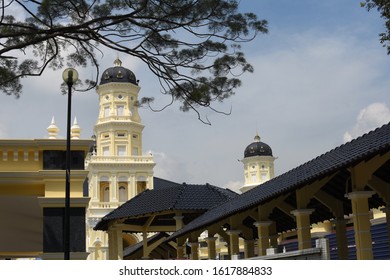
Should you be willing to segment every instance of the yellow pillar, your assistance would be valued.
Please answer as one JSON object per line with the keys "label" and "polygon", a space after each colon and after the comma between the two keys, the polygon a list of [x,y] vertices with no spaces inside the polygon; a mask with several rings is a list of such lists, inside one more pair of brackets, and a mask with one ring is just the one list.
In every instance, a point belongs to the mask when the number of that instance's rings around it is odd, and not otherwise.
{"label": "yellow pillar", "polygon": [[386,214],[386,218],[387,226],[388,235],[389,247],[390,245],[390,207],[383,207],[385,208],[381,208],[381,211],[385,213]]}
{"label": "yellow pillar", "polygon": [[114,228],[108,230],[108,237],[109,255],[109,259],[112,260],[122,260],[123,258],[123,249],[122,234],[122,230]]}
{"label": "yellow pillar", "polygon": [[269,248],[270,243],[269,242],[269,237],[270,239],[269,232],[269,227],[272,223],[272,221],[258,221],[253,224],[257,227],[258,233],[258,239],[257,243],[258,247],[258,256],[262,256],[266,255],[266,249]]}
{"label": "yellow pillar", "polygon": [[338,259],[341,260],[347,260],[348,258],[348,244],[346,232],[346,225],[348,220],[343,218],[336,218],[333,222],[335,226],[336,232],[336,239],[338,251]]}
{"label": "yellow pillar", "polygon": [[251,258],[254,257],[254,248],[255,240],[251,239],[252,240],[245,240],[244,243],[244,255],[245,259]]}
{"label": "yellow pillar", "polygon": [[239,234],[242,232],[238,230],[228,230],[225,232],[229,235],[229,239],[230,253],[231,259],[235,259],[238,258],[240,252],[239,251]]}
{"label": "yellow pillar", "polygon": [[148,241],[147,243],[148,239],[147,232],[145,231],[144,230],[142,234],[143,242],[143,254],[142,259],[146,259],[144,260],[150,259],[149,253],[150,253],[148,249]]}
{"label": "yellow pillar", "polygon": [[207,244],[208,248],[208,259],[213,260],[217,259],[216,258],[216,243],[217,237],[206,237],[205,240]]}
{"label": "yellow pillar", "polygon": [[175,221],[176,229],[176,231],[181,230],[179,229],[183,228],[184,223],[183,222],[184,216],[180,215],[177,215],[173,217]]}
{"label": "yellow pillar", "polygon": [[312,247],[311,240],[311,234],[310,229],[311,231],[310,222],[310,214],[315,211],[313,210],[315,209],[297,209],[293,211],[290,212],[296,217],[297,233],[298,241],[298,249],[300,250],[307,249]]}
{"label": "yellow pillar", "polygon": [[178,244],[176,248],[177,255],[177,259],[184,259],[184,252],[185,246],[181,244],[179,246],[179,243],[176,244]]}
{"label": "yellow pillar", "polygon": [[371,215],[369,211],[368,198],[372,196],[375,193],[371,191],[356,191],[348,194],[348,197],[351,201],[352,205],[353,217],[354,229],[355,233],[356,253],[358,260],[368,260],[373,259],[371,231],[370,219]]}
{"label": "yellow pillar", "polygon": [[199,255],[198,250],[199,246],[199,242],[189,242],[188,244],[190,245],[191,251],[190,259],[193,260],[199,260]]}
{"label": "yellow pillar", "polygon": [[[177,259],[184,259],[184,250],[185,248],[184,243],[184,239],[182,238],[177,238],[176,240],[177,248],[176,246],[177,255]],[[183,221],[184,217],[185,216],[179,215],[175,215],[173,218],[175,219],[176,229],[176,231],[180,230],[184,225]]]}

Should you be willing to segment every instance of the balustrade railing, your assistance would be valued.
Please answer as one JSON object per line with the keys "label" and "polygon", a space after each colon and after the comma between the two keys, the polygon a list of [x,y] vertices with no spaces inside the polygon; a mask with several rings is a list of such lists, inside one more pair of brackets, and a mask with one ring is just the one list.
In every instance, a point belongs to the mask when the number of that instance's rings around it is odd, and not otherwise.
{"label": "balustrade railing", "polygon": [[90,157],[90,161],[95,162],[121,162],[140,163],[154,163],[153,156],[99,156],[93,155]]}

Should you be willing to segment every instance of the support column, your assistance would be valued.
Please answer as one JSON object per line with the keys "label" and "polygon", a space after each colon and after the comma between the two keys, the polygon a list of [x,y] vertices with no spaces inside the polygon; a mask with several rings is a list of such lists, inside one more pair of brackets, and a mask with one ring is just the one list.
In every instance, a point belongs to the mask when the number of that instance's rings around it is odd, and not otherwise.
{"label": "support column", "polygon": [[390,207],[383,207],[385,208],[380,208],[382,209],[380,210],[386,214],[386,218],[387,228],[388,236],[389,248],[390,246]]}
{"label": "support column", "polygon": [[355,236],[356,250],[357,260],[368,260],[373,259],[371,228],[370,218],[371,216],[369,209],[368,202],[368,198],[372,196],[375,193],[371,191],[356,191],[348,194],[347,197],[351,200],[352,206]]}
{"label": "support column", "polygon": [[251,258],[254,257],[254,248],[255,240],[251,239],[252,240],[245,240],[244,243],[244,255],[245,259]]}
{"label": "support column", "polygon": [[113,228],[115,229],[109,229],[108,232],[109,255],[109,259],[112,260],[122,260],[123,258],[123,249],[122,234],[122,230]]}
{"label": "support column", "polygon": [[111,196],[110,197],[110,202],[118,202],[117,189],[118,189],[117,180],[116,174],[112,174],[111,176],[110,185]]}
{"label": "support column", "polygon": [[300,250],[307,249],[312,247],[311,241],[310,222],[310,214],[315,211],[313,210],[315,209],[297,209],[293,211],[290,212],[296,217],[297,233],[298,241],[298,249]]}
{"label": "support column", "polygon": [[[225,232],[229,235],[229,239],[230,253],[231,259],[235,259],[238,258],[239,254],[239,234],[242,232],[238,230],[228,230]],[[235,257],[236,256],[238,257]]]}
{"label": "support column", "polygon": [[176,252],[177,254],[177,259],[184,259],[185,245],[183,245],[184,243],[179,237],[177,240]]}
{"label": "support column", "polygon": [[269,248],[270,243],[269,242],[269,237],[270,239],[269,232],[269,227],[272,223],[272,221],[258,221],[254,223],[254,226],[256,226],[258,231],[258,239],[257,243],[258,249],[258,256],[262,256],[266,255],[266,249]]}
{"label": "support column", "polygon": [[147,232],[145,231],[142,232],[143,244],[143,254],[142,259],[146,260],[150,259],[148,247],[148,239]]}
{"label": "support column", "polygon": [[[177,259],[184,259],[185,248],[184,244],[184,240],[181,236],[181,238],[177,238],[176,241],[177,246],[176,247],[177,255]],[[183,228],[184,224],[183,222],[184,216],[180,215],[176,215],[172,218],[174,218],[176,227],[176,231],[181,230],[179,229]]]}
{"label": "support column", "polygon": [[129,179],[130,184],[129,186],[130,190],[130,194],[129,199],[132,198],[137,195],[137,187],[136,178],[134,174],[130,175],[130,181]]}
{"label": "support column", "polygon": [[127,180],[127,189],[126,187],[127,193],[127,199],[129,200],[133,198],[134,196],[133,194],[131,181],[130,176]]}
{"label": "support column", "polygon": [[193,260],[198,260],[199,258],[199,247],[200,243],[198,241],[199,236],[201,232],[196,231],[191,233],[189,238],[188,245],[190,245],[191,251],[190,259]]}
{"label": "support column", "polygon": [[184,224],[183,222],[184,216],[180,215],[176,215],[172,218],[174,218],[176,227],[176,231],[181,230],[179,229],[183,228]]}
{"label": "support column", "polygon": [[199,246],[199,242],[189,242],[188,244],[190,245],[191,251],[190,259],[193,260],[199,260],[199,255],[198,250]]}
{"label": "support column", "polygon": [[99,201],[99,197],[98,196],[100,192],[100,185],[99,183],[97,174],[94,171],[92,174],[91,182],[88,184],[93,186],[89,190],[89,196],[91,197],[91,201],[96,202],[94,201]]}
{"label": "support column", "polygon": [[208,259],[213,260],[217,259],[216,258],[216,243],[217,237],[206,237],[205,240],[207,244],[208,248]]}
{"label": "support column", "polygon": [[338,252],[338,259],[341,260],[347,260],[348,258],[348,244],[346,232],[346,225],[348,221],[347,219],[341,218],[337,218],[332,222],[335,226],[336,232],[336,237]]}

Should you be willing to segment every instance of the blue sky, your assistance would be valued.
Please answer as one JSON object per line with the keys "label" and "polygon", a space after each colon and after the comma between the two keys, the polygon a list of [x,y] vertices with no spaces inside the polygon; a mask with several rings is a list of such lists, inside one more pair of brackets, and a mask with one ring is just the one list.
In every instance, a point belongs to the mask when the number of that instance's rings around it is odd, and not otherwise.
{"label": "blue sky", "polygon": [[[237,160],[242,158],[245,147],[250,144],[258,130],[263,141],[271,146],[275,157],[275,173],[279,175],[365,132],[390,121],[390,99],[389,90],[390,57],[379,43],[378,34],[384,30],[384,22],[374,10],[369,13],[359,6],[360,1],[334,0],[321,1],[303,0],[288,1],[284,0],[242,0],[240,6],[243,11],[250,11],[269,21],[269,34],[259,36],[243,48],[249,60],[255,68],[255,73],[242,76],[243,86],[236,91],[236,95],[217,107],[228,112],[232,107],[232,114],[228,116],[205,112],[212,123],[210,127],[198,121],[196,114],[180,112],[175,104],[159,114],[146,109],[139,110],[144,124],[144,152],[152,151],[156,160],[155,175],[174,181],[203,184],[207,182],[223,187],[239,188],[243,182],[243,165]],[[53,115],[61,130],[60,134],[65,135],[66,105],[66,96],[61,96],[57,88],[61,81],[61,72],[47,72],[43,78],[29,78],[24,81],[24,92],[20,100],[0,94],[0,138],[42,138],[47,136],[46,129]],[[73,113],[77,118],[84,137],[91,137],[98,110],[97,94],[92,91],[88,93],[76,93],[73,98]],[[124,66],[132,70],[140,81],[141,90],[140,96],[156,96],[155,107],[163,106],[168,100],[159,94],[159,84],[144,65],[130,57],[121,57]],[[101,61],[102,68],[110,67],[118,54],[107,52]],[[91,77],[92,73],[90,69],[79,70],[80,75]]]}

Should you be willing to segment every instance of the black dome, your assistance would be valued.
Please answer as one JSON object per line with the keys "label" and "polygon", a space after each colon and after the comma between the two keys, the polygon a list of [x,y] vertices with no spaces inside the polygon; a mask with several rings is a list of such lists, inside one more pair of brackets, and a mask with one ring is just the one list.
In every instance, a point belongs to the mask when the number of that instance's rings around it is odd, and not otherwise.
{"label": "black dome", "polygon": [[254,139],[254,142],[247,146],[244,152],[244,158],[255,156],[273,156],[271,147],[267,144],[263,142],[260,141],[260,139],[259,135],[256,135]]}
{"label": "black dome", "polygon": [[120,83],[131,83],[135,85],[137,85],[138,84],[134,73],[130,70],[121,66],[122,62],[118,59],[117,58],[114,62],[114,67],[109,68],[104,71],[101,77],[100,85],[113,82]]}

